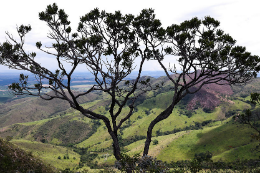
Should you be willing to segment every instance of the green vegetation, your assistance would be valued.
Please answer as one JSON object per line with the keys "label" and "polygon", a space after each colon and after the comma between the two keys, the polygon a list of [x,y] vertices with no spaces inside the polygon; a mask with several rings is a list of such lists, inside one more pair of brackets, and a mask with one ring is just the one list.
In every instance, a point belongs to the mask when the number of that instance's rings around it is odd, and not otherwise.
{"label": "green vegetation", "polygon": [[72,169],[77,167],[80,160],[80,155],[65,147],[58,146],[49,144],[46,144],[39,142],[24,140],[20,139],[22,140],[12,140],[11,142],[15,144],[25,150],[29,152],[33,153],[34,156],[41,158],[44,162],[62,170],[68,168]]}
{"label": "green vegetation", "polygon": [[[62,112],[68,106],[78,111],[86,117],[95,120],[101,120],[97,124],[93,122],[92,131],[88,123],[77,121],[71,121],[59,124],[63,119],[52,119],[31,133],[28,126],[17,125],[12,127],[21,138],[33,139],[45,143],[50,142],[57,144],[72,147],[76,144],[83,144],[85,139],[81,135],[85,135],[87,140],[97,132],[101,134],[106,129],[112,140],[113,155],[119,162],[124,145],[147,136],[144,144],[143,157],[148,154],[152,136],[160,136],[166,134],[170,134],[185,130],[194,130],[201,129],[210,122],[205,116],[203,121],[196,110],[203,111],[204,114],[211,114],[218,115],[213,120],[221,120],[226,118],[225,111],[214,109],[225,99],[232,94],[230,84],[245,84],[255,77],[260,70],[260,57],[247,52],[245,47],[236,45],[236,40],[219,28],[220,22],[209,16],[199,19],[195,17],[178,24],[173,24],[165,28],[156,16],[153,9],[144,9],[136,16],[130,14],[125,16],[119,11],[112,13],[101,11],[97,8],[81,17],[77,28],[77,32],[73,33],[67,15],[63,9],[59,9],[57,5],[54,3],[47,6],[46,10],[39,13],[39,19],[47,24],[50,28],[49,38],[56,42],[43,48],[40,40],[36,44],[36,48],[50,55],[48,49],[55,50],[51,54],[56,57],[58,64],[57,70],[53,71],[42,66],[36,62],[36,52],[25,53],[24,41],[26,34],[32,30],[31,26],[22,25],[16,28],[21,40],[16,41],[10,32],[6,32],[8,40],[0,44],[0,63],[13,69],[26,71],[36,76],[33,83],[28,82],[30,77],[26,74],[20,74],[18,82],[14,82],[7,87],[16,95],[28,95],[37,96],[49,102],[38,102],[37,107],[31,107],[26,103],[27,108],[25,112],[19,112],[22,116],[12,113],[10,107],[3,111],[8,113],[0,117],[3,125],[11,125],[21,122],[37,121],[43,119],[57,117],[57,113]],[[81,86],[73,85],[77,88],[86,88],[78,92],[72,91],[72,83],[81,83],[77,81],[72,81],[72,75],[80,64],[85,64],[87,69],[95,79],[91,86]],[[167,81],[158,82],[154,82],[147,76],[141,76],[144,63],[153,59],[165,72]],[[101,96],[106,93],[106,99],[100,100],[99,104],[80,106],[87,100],[81,98],[96,94],[97,90]],[[180,117],[187,125],[176,127],[180,121],[173,121],[174,129],[166,130],[166,120],[173,114]],[[169,69],[161,62],[168,56],[173,56],[178,67],[178,73],[175,65]],[[153,110],[143,108],[142,113],[137,105],[141,105],[148,98]],[[138,76],[132,80],[127,79],[135,68]],[[100,146],[94,146],[89,142],[85,142],[96,151],[100,151]],[[119,128],[127,121],[132,123],[131,127]],[[70,64],[73,68],[65,70],[66,64]],[[246,98],[246,93],[240,93],[240,98]],[[244,109],[244,105],[236,107],[236,110]],[[161,91],[165,82],[169,86]],[[66,114],[73,115],[73,111],[69,110]],[[17,106],[24,105],[21,103],[13,103]],[[196,119],[192,122],[188,123],[188,119]],[[142,61],[134,61],[138,57]],[[155,99],[155,92],[159,97]],[[181,109],[177,112],[177,106]],[[40,100],[29,100],[36,102]],[[128,134],[124,132],[129,129]],[[59,102],[54,104],[59,98]],[[37,109],[43,107],[41,111]],[[47,111],[51,107],[51,112]],[[126,138],[126,143],[122,140]],[[182,103],[178,104],[182,99]]]}
{"label": "green vegetation", "polygon": [[[39,158],[45,163],[62,170],[69,169],[72,171],[85,169],[91,172],[98,172],[94,169],[107,169],[115,163],[115,160],[111,146],[112,141],[103,122],[91,121],[72,109],[67,109],[68,107],[61,109],[50,107],[51,110],[44,109],[44,117],[40,114],[36,114],[36,109],[29,108],[25,103],[29,103],[32,107],[36,107],[39,112],[43,111],[37,106],[46,104],[37,99],[28,97],[18,99],[1,104],[0,115],[0,123],[2,126],[0,129],[0,136],[30,153],[35,157]],[[226,97],[220,102],[219,106],[209,112],[202,108],[199,104],[193,110],[188,110],[187,106],[194,97],[189,97],[177,105],[168,119],[157,124],[154,129],[149,154],[159,160],[167,161],[168,166],[171,170],[175,169],[173,164],[178,165],[178,169],[182,169],[190,170],[190,166],[198,164],[194,159],[195,154],[204,153],[208,151],[212,153],[211,159],[214,163],[229,164],[241,163],[243,160],[258,159],[259,157],[258,153],[253,150],[257,147],[259,142],[250,137],[254,132],[250,127],[232,119],[233,116],[243,113],[244,109],[252,109],[252,112],[259,113],[259,105],[254,106],[250,102],[250,96],[245,97],[241,97],[239,88],[235,87],[233,95]],[[167,101],[172,97],[172,93],[167,90],[167,82],[164,87],[158,90],[147,93],[138,101],[139,105],[130,119],[123,124],[119,134],[120,144],[126,154],[132,156],[139,154],[143,151],[146,130],[151,120],[167,106]],[[82,101],[82,106],[104,114],[108,116],[108,106],[110,103],[106,94],[97,94],[91,99],[86,99]],[[252,82],[256,87],[260,86],[260,79],[258,78]],[[5,122],[13,122],[11,125],[4,126]],[[160,78],[150,80],[165,80],[165,76]],[[250,83],[242,87],[254,86]],[[11,112],[13,114],[14,120],[10,119]],[[85,154],[79,150],[85,148]],[[203,166],[203,161],[201,169],[209,169]],[[18,115],[17,110],[24,112]],[[23,120],[17,124],[17,119]],[[24,113],[27,113],[27,119],[25,118]],[[158,103],[158,107],[152,106]],[[188,159],[187,163],[183,161]],[[63,106],[60,102],[58,105]],[[68,138],[72,136],[75,138]]]}
{"label": "green vegetation", "polygon": [[[258,142],[249,137],[254,131],[246,126],[231,118],[246,109],[252,107],[254,112],[260,108],[254,107],[248,102],[249,98],[233,97],[228,100],[221,102],[219,106],[209,113],[204,111],[200,106],[195,109],[190,111],[193,115],[187,116],[185,112],[187,103],[180,103],[176,108],[168,119],[157,124],[154,129],[149,154],[150,155],[168,163],[176,163],[182,160],[192,160],[195,154],[206,152],[208,151],[212,153],[212,161],[217,162],[234,162],[238,159],[243,160],[248,159],[258,159],[259,155],[251,150],[257,146]],[[96,168],[101,169],[102,167],[114,165],[115,160],[111,146],[112,142],[103,122],[92,121],[84,117],[75,111],[69,109],[57,113],[50,118],[41,120],[15,124],[1,128],[0,136],[6,138],[11,142],[32,153],[32,155],[41,158],[44,162],[62,170],[68,168],[73,171],[83,169],[91,170]],[[171,93],[165,90],[157,94],[148,93],[147,98],[139,101],[139,106],[130,119],[122,125],[119,138],[124,152],[128,155],[140,154],[143,150],[145,138],[145,130],[153,117],[162,110],[167,103],[165,100],[169,99]],[[94,101],[86,104],[81,105],[103,113],[106,109],[106,104],[103,103],[107,96],[103,95]],[[154,102],[160,103],[160,107],[153,107]],[[12,108],[15,109],[19,104],[13,104]],[[67,138],[72,135],[75,138]]]}
{"label": "green vegetation", "polygon": [[33,156],[32,152],[26,152],[22,150],[16,146],[0,138],[0,168],[1,172],[9,173],[18,171],[21,172],[26,172],[31,171],[47,173],[52,173],[57,172],[57,168],[56,170],[53,166],[50,166],[50,164],[45,164],[48,162],[44,162],[36,157]]}

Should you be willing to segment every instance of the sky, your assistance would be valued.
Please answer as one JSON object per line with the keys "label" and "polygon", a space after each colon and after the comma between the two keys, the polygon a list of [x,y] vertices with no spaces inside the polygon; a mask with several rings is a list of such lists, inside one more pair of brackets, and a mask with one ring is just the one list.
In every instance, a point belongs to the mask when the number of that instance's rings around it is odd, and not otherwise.
{"label": "sky", "polygon": [[[10,0],[1,2],[0,19],[0,43],[6,42],[7,37],[5,33],[7,31],[12,34],[14,38],[19,39],[17,34],[16,27],[22,24],[26,25],[30,24],[33,30],[26,35],[24,48],[28,53],[33,51],[37,53],[36,60],[43,66],[53,71],[57,69],[55,57],[49,56],[35,48],[35,44],[38,40],[42,42],[44,46],[51,42],[47,37],[47,33],[50,31],[45,22],[39,20],[38,14],[46,9],[47,5],[55,3],[69,15],[68,19],[71,21],[72,33],[75,32],[79,21],[79,18],[85,14],[96,8],[112,13],[119,10],[124,14],[129,14],[138,15],[141,11],[143,9],[151,8],[155,10],[156,18],[160,19],[164,28],[173,24],[179,24],[184,21],[196,17],[202,19],[206,16],[210,16],[220,21],[220,28],[226,33],[230,34],[233,38],[237,40],[237,45],[244,46],[254,55],[260,55],[260,34],[259,30],[260,26],[260,13],[258,0],[195,0],[184,0],[180,1],[174,0],[131,0],[127,1],[119,0],[76,0],[70,1],[58,0],[54,1],[48,0],[41,1],[37,0]],[[156,61],[150,61],[145,63],[143,70],[146,71],[158,71],[162,70]],[[17,70],[12,70],[7,67],[0,65],[0,72],[13,72]],[[167,64],[175,62],[172,57],[167,57],[163,63]],[[77,70],[77,72],[82,72],[86,71],[85,66],[81,65]]]}

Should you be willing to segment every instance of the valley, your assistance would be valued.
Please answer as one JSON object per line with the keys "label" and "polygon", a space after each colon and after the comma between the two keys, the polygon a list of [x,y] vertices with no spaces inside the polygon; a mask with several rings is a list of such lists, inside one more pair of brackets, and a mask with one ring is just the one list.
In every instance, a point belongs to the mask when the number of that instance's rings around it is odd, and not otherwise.
{"label": "valley", "polygon": [[[213,84],[204,86],[201,91],[193,95],[186,96],[174,109],[170,117],[157,124],[153,130],[152,142],[148,154],[168,163],[183,160],[191,160],[196,153],[211,152],[213,161],[223,161],[227,162],[234,161],[238,159],[259,159],[258,153],[252,151],[259,142],[250,137],[254,130],[232,118],[233,116],[243,112],[246,109],[251,109],[259,111],[259,107],[253,107],[250,103],[250,92],[260,92],[260,78],[256,78],[252,82],[242,86],[217,86]],[[58,100],[45,101],[39,98],[24,96],[14,96],[8,91],[7,87],[9,79],[7,80],[0,78],[0,137],[5,139],[9,138],[10,142],[40,158],[45,162],[59,169],[71,168],[71,170],[81,168],[91,169],[104,167],[104,165],[113,165],[115,161],[112,148],[112,140],[107,131],[106,127],[102,121],[92,120],[86,117],[69,107],[69,104],[64,101]],[[119,136],[120,145],[125,153],[131,156],[135,154],[142,153],[147,129],[150,122],[162,111],[167,107],[173,94],[170,88],[170,83],[166,77],[161,77],[155,76],[150,78],[153,84],[164,81],[165,85],[157,90],[148,92],[137,100],[137,105],[131,118],[122,125]],[[110,101],[106,94],[96,92],[91,95],[80,97],[80,103],[82,107],[88,108],[104,115],[109,115],[108,108]],[[93,82],[93,78],[88,78],[80,75],[74,78],[73,86],[74,92],[86,90]],[[122,115],[126,114],[128,108],[124,109]]]}

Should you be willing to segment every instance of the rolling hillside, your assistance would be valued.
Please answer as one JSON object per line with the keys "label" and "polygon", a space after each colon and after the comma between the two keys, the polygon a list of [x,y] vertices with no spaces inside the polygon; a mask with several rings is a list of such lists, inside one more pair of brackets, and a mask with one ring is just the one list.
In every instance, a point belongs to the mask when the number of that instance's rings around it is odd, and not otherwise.
{"label": "rolling hillside", "polygon": [[31,152],[27,152],[19,148],[15,145],[11,143],[0,138],[0,149],[1,147],[0,158],[1,162],[0,163],[0,168],[1,172],[7,172],[5,173],[21,171],[22,172],[27,172],[31,170],[33,170],[39,172],[49,173],[58,172],[58,170],[46,163],[45,163],[41,160],[39,158],[33,157]]}
{"label": "rolling hillside", "polygon": [[[232,161],[238,158],[243,159],[259,158],[250,151],[258,143],[250,138],[250,134],[255,132],[253,130],[231,118],[234,115],[241,112],[245,109],[250,109],[251,105],[249,101],[249,97],[250,91],[255,92],[260,91],[260,79],[258,78],[252,82],[244,86],[226,86],[222,88],[213,84],[204,86],[201,91],[193,95],[186,96],[175,108],[171,116],[167,119],[157,124],[153,131],[153,140],[158,140],[158,144],[154,145],[152,141],[149,154],[167,162],[180,160],[184,160],[193,158],[194,154],[209,151],[213,153],[213,160],[217,160]],[[93,163],[101,164],[113,164],[115,160],[112,155],[112,141],[103,122],[91,120],[82,116],[79,112],[69,108],[68,104],[59,100],[54,100],[50,102],[42,100],[38,98],[27,97],[9,102],[0,105],[0,137],[6,138],[10,136],[14,139],[10,141],[44,159],[54,150],[46,150],[44,155],[37,154],[37,149],[48,147],[72,147],[80,149],[85,148],[90,152],[96,154]],[[120,131],[120,142],[124,151],[131,155],[142,152],[147,128],[152,119],[167,107],[173,94],[170,89],[170,83],[166,77],[150,78],[153,84],[165,81],[164,87],[158,90],[148,92],[137,101],[138,105],[130,120],[123,125]],[[107,95],[97,93],[87,97],[81,98],[81,105],[108,116],[107,108],[110,103]],[[74,169],[75,165],[65,164],[63,168],[69,167]],[[53,159],[50,164],[57,160],[57,156],[52,155]],[[79,156],[75,154],[75,158],[79,160]],[[122,113],[126,113],[127,108]]]}
{"label": "rolling hillside", "polygon": [[[0,128],[3,127],[13,124],[18,123],[29,122],[41,120],[49,118],[53,116],[56,116],[66,114],[66,110],[69,108],[69,104],[65,101],[57,99],[49,100],[51,101],[42,100],[41,98],[31,97],[27,97],[20,99],[16,99],[14,100],[0,105]],[[81,97],[79,101],[80,103],[84,103],[96,100],[98,98],[98,94],[91,94],[87,96],[89,97]]]}

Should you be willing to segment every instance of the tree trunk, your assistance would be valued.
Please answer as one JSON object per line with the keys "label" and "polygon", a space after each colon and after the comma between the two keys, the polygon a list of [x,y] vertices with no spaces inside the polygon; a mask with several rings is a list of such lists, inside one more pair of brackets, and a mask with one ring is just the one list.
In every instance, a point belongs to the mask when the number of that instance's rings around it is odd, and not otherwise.
{"label": "tree trunk", "polygon": [[121,158],[120,146],[119,145],[118,139],[114,132],[113,131],[109,132],[109,133],[112,138],[113,142],[113,151],[115,158],[119,161]]}
{"label": "tree trunk", "polygon": [[[117,136],[113,131],[111,134],[110,134],[112,138],[114,143],[113,144],[113,149],[114,155],[118,162],[121,158],[121,152]],[[132,168],[127,168],[126,171],[128,173],[133,173],[134,169],[133,171]]]}
{"label": "tree trunk", "polygon": [[143,155],[143,156],[148,155],[149,147],[151,142],[152,132],[153,129],[156,124],[161,121],[169,117],[169,116],[172,112],[173,109],[176,104],[174,101],[169,107],[158,115],[150,124],[147,131],[147,135],[146,139],[145,144]]}

